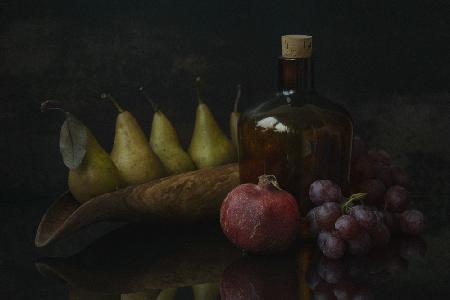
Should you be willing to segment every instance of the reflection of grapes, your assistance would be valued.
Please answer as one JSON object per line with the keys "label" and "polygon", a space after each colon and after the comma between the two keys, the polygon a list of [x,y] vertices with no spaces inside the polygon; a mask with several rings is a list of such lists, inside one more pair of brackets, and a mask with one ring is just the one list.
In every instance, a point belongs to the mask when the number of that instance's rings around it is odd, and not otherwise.
{"label": "reflection of grapes", "polygon": [[342,196],[341,190],[339,186],[335,185],[334,183],[329,180],[317,180],[312,183],[310,187],[309,194],[310,199],[315,205],[320,205],[326,202],[336,202],[340,200]]}
{"label": "reflection of grapes", "polygon": [[[337,260],[328,259],[322,256],[312,260],[306,273],[305,277],[315,299],[373,299],[371,287],[376,283],[381,283],[391,280],[390,275],[408,268],[408,259],[424,255],[425,247],[424,241],[419,238],[404,237],[400,237],[390,243],[388,248],[379,249],[375,249],[365,256],[346,256]],[[405,254],[409,254],[407,258]]]}
{"label": "reflection of grapes", "polygon": [[333,292],[336,298],[339,299],[354,299],[353,296],[355,294],[356,290],[354,285],[351,281],[344,279],[340,281],[336,284],[335,284],[333,288]]}
{"label": "reflection of grapes", "polygon": [[372,245],[371,239],[369,235],[366,231],[361,231],[359,235],[355,238],[348,241],[348,249],[350,254],[355,255],[360,255],[367,254],[369,251]]}
{"label": "reflection of grapes", "polygon": [[345,271],[344,265],[343,265],[342,261],[333,259],[329,259],[324,257],[322,257],[319,261],[317,269],[318,273],[322,279],[323,278],[326,282],[333,284],[338,283],[341,278],[343,278]]}

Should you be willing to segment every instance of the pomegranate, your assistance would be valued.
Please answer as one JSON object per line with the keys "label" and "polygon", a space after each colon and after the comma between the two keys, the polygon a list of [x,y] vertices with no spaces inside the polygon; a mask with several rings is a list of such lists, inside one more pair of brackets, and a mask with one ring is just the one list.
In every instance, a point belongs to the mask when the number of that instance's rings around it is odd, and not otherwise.
{"label": "pomegranate", "polygon": [[273,175],[261,175],[257,185],[249,183],[239,185],[228,194],[222,204],[220,214],[220,221],[223,232],[228,238],[232,242],[239,247],[247,251],[255,253],[271,253],[287,249],[292,243],[296,239],[300,225],[298,205],[294,197],[289,193],[281,189]]}

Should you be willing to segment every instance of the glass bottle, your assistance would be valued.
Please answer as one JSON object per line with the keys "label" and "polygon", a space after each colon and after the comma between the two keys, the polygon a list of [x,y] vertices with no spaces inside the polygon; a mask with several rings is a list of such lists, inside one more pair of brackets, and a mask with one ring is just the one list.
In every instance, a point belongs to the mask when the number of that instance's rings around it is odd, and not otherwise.
{"label": "glass bottle", "polygon": [[294,195],[298,202],[302,219],[301,235],[305,237],[309,236],[305,217],[312,205],[308,198],[308,192],[310,184],[317,179],[329,179],[342,186],[344,193],[348,192],[352,135],[352,121],[347,111],[338,105],[320,96],[315,92],[313,82],[312,37],[301,35],[282,36],[282,56],[278,59],[279,65],[278,83],[279,91],[267,101],[245,112],[240,119],[238,127],[239,133],[239,166],[241,183],[251,182],[256,183],[261,174],[271,174],[276,176],[281,187]]}

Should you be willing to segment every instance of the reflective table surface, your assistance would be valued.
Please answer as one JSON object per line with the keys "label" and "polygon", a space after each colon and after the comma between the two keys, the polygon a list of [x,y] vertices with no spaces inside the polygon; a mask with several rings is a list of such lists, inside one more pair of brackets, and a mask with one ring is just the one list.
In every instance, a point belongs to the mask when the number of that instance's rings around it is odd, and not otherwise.
{"label": "reflective table surface", "polygon": [[315,246],[315,242],[299,241],[288,251],[274,255],[251,255],[236,248],[228,241],[217,224],[111,224],[97,224],[43,249],[31,249],[21,260],[2,265],[0,281],[2,299],[214,299],[450,299],[450,235],[449,216],[441,211],[448,211],[448,199],[432,199],[424,197],[414,201],[420,209],[424,211],[428,219],[427,231],[420,237],[393,237],[389,246],[385,249],[374,250],[366,256],[347,256],[338,260],[330,260],[323,257]]}

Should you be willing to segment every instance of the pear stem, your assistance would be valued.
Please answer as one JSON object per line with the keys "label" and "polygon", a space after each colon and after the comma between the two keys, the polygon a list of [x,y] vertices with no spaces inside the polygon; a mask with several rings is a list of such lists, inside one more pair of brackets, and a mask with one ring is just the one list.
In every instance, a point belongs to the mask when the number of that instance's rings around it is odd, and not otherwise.
{"label": "pear stem", "polygon": [[237,92],[236,97],[234,103],[234,107],[233,112],[238,112],[238,107],[239,101],[241,97],[241,86],[239,83],[237,86]]}
{"label": "pear stem", "polygon": [[56,110],[64,113],[66,116],[67,117],[68,112],[64,109],[62,104],[60,101],[52,100],[47,100],[43,102],[42,102],[40,107],[41,111],[42,112],[46,112],[50,110]]}
{"label": "pear stem", "polygon": [[159,111],[160,111],[158,104],[155,103],[150,97],[145,90],[143,86],[141,86],[140,88],[139,86],[139,91],[143,94],[148,103],[150,103],[152,107],[153,112],[155,113]]}
{"label": "pear stem", "polygon": [[196,79],[196,85],[195,83],[196,88],[197,100],[199,104],[205,103],[204,102],[204,101],[201,95],[201,79],[199,75]]}
{"label": "pear stem", "polygon": [[105,93],[102,93],[101,96],[102,99],[106,99],[110,100],[115,107],[118,111],[120,113],[124,112],[124,110],[119,104],[116,99],[109,94]]}

